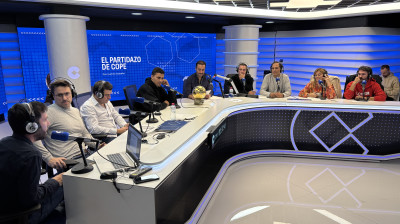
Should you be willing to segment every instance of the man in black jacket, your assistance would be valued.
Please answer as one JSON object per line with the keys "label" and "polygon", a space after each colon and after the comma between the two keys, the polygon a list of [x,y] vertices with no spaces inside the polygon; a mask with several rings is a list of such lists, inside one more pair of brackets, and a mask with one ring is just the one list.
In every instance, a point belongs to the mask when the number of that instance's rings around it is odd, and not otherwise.
{"label": "man in black jacket", "polygon": [[[242,62],[237,66],[236,71],[239,73],[230,77],[234,83],[239,93],[247,94],[251,95],[255,95],[256,92],[253,89],[253,84],[254,80],[249,73],[247,64],[246,64]],[[230,87],[232,87],[231,83],[227,81],[225,81],[224,88],[224,93],[228,95]]]}
{"label": "man in black jacket", "polygon": [[[169,86],[168,81],[164,77],[165,73],[163,69],[157,67],[153,69],[153,70],[150,78],[146,78],[145,83],[139,89],[136,95],[138,97],[142,97],[147,100],[157,102],[161,104],[160,109],[164,109],[172,103],[176,102],[176,98],[174,91],[168,91],[168,94],[162,85]],[[157,109],[159,109],[148,103],[137,103],[137,101],[134,105],[135,110],[143,111],[147,112],[151,112]]]}
{"label": "man in black jacket", "polygon": [[39,150],[33,144],[35,141],[44,139],[47,130],[50,123],[47,119],[47,108],[42,102],[30,102],[32,103],[17,104],[13,105],[8,112],[8,116],[9,124],[13,131],[13,135],[4,138],[0,140],[0,176],[4,179],[0,187],[0,191],[2,194],[0,206],[0,213],[6,214],[23,211],[28,209],[39,203],[41,204],[41,209],[35,212],[30,216],[29,223],[37,223],[43,221],[63,199],[62,178],[63,173],[56,176],[42,184],[39,183],[41,172],[42,156]]}

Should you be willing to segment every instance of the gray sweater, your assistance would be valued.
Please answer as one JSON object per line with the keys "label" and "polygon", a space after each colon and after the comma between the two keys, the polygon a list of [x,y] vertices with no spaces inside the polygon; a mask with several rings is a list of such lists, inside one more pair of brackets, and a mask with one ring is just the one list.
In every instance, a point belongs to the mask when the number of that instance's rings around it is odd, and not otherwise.
{"label": "gray sweater", "polygon": [[[70,160],[72,157],[80,154],[80,150],[78,144],[74,141],[63,141],[55,140],[51,139],[51,135],[52,131],[59,131],[68,132],[72,136],[76,136],[88,138],[93,138],[87,130],[83,122],[78,109],[73,107],[66,109],[55,104],[53,104],[48,107],[48,111],[47,113],[50,124],[45,139],[41,141],[37,141],[33,144],[41,151],[43,159],[47,164],[52,157],[64,157]],[[95,147],[95,143],[88,143],[91,147]]]}
{"label": "gray sweater", "polygon": [[[269,97],[270,93],[277,92],[278,88],[277,81],[276,83],[276,78],[270,73],[265,76],[262,83],[260,91],[260,94]],[[291,89],[289,77],[285,74],[280,73],[280,81],[279,85],[280,89],[279,93],[283,93],[284,97],[288,97],[291,96]]]}

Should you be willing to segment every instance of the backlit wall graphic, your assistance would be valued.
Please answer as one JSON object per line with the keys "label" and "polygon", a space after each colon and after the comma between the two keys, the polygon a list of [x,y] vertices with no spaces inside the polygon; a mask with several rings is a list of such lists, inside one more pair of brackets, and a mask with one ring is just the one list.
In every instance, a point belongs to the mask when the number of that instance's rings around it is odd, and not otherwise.
{"label": "backlit wall graphic", "polygon": [[[329,34],[326,32],[322,37],[320,30],[306,32],[307,37],[302,37],[302,31],[292,31],[288,34],[284,32],[277,32],[276,38],[274,37],[275,33],[260,33],[258,65],[256,84],[258,91],[261,86],[263,78],[264,70],[270,70],[270,66],[274,59],[274,52],[276,61],[283,59],[284,71],[290,78],[292,90],[292,95],[297,96],[300,91],[309,81],[315,69],[321,67],[326,69],[330,75],[338,76],[341,81],[343,92],[346,76],[356,73],[358,67],[365,65],[372,67],[374,74],[380,74],[380,66],[384,64],[388,64],[395,75],[400,78],[400,35],[362,35],[357,32],[348,32],[345,34],[335,34],[338,29],[331,29]],[[223,74],[224,64],[223,58],[225,49],[225,44],[221,36],[217,41],[217,73]],[[382,34],[383,32],[375,32]]]}
{"label": "backlit wall graphic", "polygon": [[[165,77],[169,82],[171,86],[181,92],[183,87],[183,78],[190,75],[195,72],[195,65],[198,60],[204,60],[207,64],[205,73],[214,74],[215,70],[216,34],[152,32],[126,31],[107,31],[87,30],[91,85],[100,80],[106,80],[111,82],[114,86],[112,100],[121,100],[125,99],[123,91],[123,87],[129,85],[136,84],[138,88],[144,83],[146,78],[150,77],[152,69],[159,66],[165,70]],[[18,28],[18,33],[20,41],[20,45],[23,71],[25,79],[25,87],[27,99],[43,101],[45,96],[46,88],[44,81],[49,69],[48,64],[47,53],[44,29],[38,28]]]}

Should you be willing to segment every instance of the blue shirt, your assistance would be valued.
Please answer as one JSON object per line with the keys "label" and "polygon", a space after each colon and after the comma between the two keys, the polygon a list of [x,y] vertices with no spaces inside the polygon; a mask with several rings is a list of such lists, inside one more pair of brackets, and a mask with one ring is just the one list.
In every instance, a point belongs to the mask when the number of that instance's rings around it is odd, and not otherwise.
{"label": "blue shirt", "polygon": [[213,91],[213,86],[210,80],[209,81],[206,77],[210,75],[204,74],[199,83],[199,80],[196,73],[194,73],[185,80],[183,86],[183,97],[187,98],[188,96],[192,94],[192,92],[193,88],[200,85],[204,87],[207,90],[205,91],[211,90],[210,95],[212,95],[213,94],[212,89]]}

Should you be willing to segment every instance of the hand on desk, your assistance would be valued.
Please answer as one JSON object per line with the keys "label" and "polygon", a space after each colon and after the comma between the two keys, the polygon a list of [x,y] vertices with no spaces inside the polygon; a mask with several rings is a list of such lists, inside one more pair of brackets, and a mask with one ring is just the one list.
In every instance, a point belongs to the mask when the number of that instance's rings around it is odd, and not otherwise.
{"label": "hand on desk", "polygon": [[54,157],[49,160],[48,164],[51,168],[60,169],[67,168],[67,167],[64,161],[67,159],[63,157],[60,157],[56,158]]}
{"label": "hand on desk", "polygon": [[282,98],[285,96],[281,93],[277,92],[273,93],[270,93],[269,98]]}

